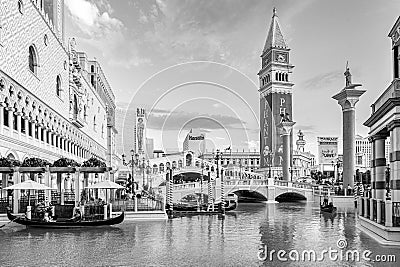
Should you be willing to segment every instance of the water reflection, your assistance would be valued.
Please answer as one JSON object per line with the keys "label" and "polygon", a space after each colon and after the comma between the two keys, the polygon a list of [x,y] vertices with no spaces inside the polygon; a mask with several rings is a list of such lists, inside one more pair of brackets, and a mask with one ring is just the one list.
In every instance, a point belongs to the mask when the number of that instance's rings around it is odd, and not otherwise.
{"label": "water reflection", "polygon": [[[5,266],[36,265],[44,266],[65,265],[80,266],[84,265],[157,266],[278,266],[317,266],[321,264],[309,262],[264,262],[257,259],[260,246],[267,245],[269,249],[299,250],[310,249],[321,251],[330,247],[337,248],[336,243],[339,239],[346,239],[349,249],[371,250],[376,254],[397,254],[400,261],[399,249],[383,247],[355,227],[356,219],[352,207],[339,207],[335,215],[320,214],[318,203],[304,203],[294,203],[266,204],[268,203],[248,204],[241,203],[236,211],[229,213],[223,220],[217,216],[204,216],[184,217],[162,222],[126,222],[116,227],[87,230],[54,230],[26,229],[15,231],[0,231],[0,263]],[[327,261],[323,264],[329,266],[366,266],[367,262],[354,263],[334,262]],[[397,266],[387,264],[384,266]]]}

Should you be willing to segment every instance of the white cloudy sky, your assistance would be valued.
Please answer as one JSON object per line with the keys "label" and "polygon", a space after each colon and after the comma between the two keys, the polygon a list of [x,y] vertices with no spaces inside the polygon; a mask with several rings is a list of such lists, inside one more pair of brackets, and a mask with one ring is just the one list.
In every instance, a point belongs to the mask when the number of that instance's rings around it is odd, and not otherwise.
{"label": "white cloudy sky", "polygon": [[361,83],[368,92],[362,96],[357,108],[357,132],[365,137],[369,131],[362,124],[370,114],[370,105],[389,84],[392,78],[391,55],[391,44],[387,34],[399,15],[400,0],[371,1],[357,0],[279,0],[274,1],[258,0],[124,0],[66,0],[66,29],[68,37],[76,37],[79,49],[87,52],[88,56],[99,60],[115,93],[117,104],[122,107],[142,106],[151,111],[148,126],[148,136],[155,138],[156,148],[179,148],[184,135],[189,128],[201,128],[207,132],[210,147],[224,148],[232,144],[234,149],[258,149],[259,131],[258,126],[259,100],[257,72],[260,68],[260,57],[271,19],[273,6],[277,8],[281,27],[291,49],[291,60],[295,67],[293,74],[293,119],[297,122],[295,131],[302,128],[310,150],[316,153],[316,136],[341,136],[341,109],[331,97],[344,87],[344,67],[349,60],[354,82]]}

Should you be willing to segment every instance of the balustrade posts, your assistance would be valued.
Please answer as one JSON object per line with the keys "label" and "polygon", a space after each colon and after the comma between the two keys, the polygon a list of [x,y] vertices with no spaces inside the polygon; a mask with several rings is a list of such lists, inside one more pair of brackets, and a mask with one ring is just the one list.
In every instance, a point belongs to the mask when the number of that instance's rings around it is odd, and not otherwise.
{"label": "balustrade posts", "polygon": [[381,211],[382,213],[381,208],[381,201],[382,201],[381,199],[377,199],[376,204],[377,202],[377,221],[376,221],[379,225],[381,222]]}
{"label": "balustrade posts", "polygon": [[392,201],[390,200],[386,200],[385,205],[385,226],[387,227],[391,227],[393,226],[392,213],[393,212],[392,205]]}
{"label": "balustrade posts", "polygon": [[268,178],[268,186],[274,186],[274,178]]}
{"label": "balustrade posts", "polygon": [[287,185],[289,187],[293,187],[293,183],[292,182],[288,182]]}
{"label": "balustrade posts", "polygon": [[375,199],[371,198],[369,199],[370,203],[369,218],[372,222],[373,218],[373,200]]}

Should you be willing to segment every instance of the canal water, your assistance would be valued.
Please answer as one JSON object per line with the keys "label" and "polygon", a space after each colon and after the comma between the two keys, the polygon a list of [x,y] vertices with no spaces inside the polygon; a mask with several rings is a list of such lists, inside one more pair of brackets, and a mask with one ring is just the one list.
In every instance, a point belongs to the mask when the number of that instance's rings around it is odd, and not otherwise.
{"label": "canal water", "polygon": [[[400,266],[400,249],[382,246],[355,227],[357,219],[351,207],[339,207],[336,216],[321,215],[317,203],[289,203],[269,204],[265,203],[249,204],[240,203],[238,209],[222,219],[217,216],[201,216],[177,218],[163,222],[125,222],[117,227],[87,230],[54,230],[26,229],[14,225],[0,229],[0,266],[7,266]],[[357,250],[361,254],[366,250],[370,250],[372,254],[367,256],[372,259],[379,254],[396,256],[397,263],[376,263],[361,259],[357,263],[349,256],[349,261],[336,260],[336,255],[344,254],[348,250]],[[301,257],[305,250],[315,251],[317,260],[324,256],[323,262],[309,260],[307,252]],[[266,250],[269,257],[272,250],[282,250],[286,252],[279,260],[276,254],[272,254],[272,259],[263,257]],[[338,250],[338,254],[332,254],[332,259],[322,250]],[[297,250],[299,254],[298,261],[296,255]]]}

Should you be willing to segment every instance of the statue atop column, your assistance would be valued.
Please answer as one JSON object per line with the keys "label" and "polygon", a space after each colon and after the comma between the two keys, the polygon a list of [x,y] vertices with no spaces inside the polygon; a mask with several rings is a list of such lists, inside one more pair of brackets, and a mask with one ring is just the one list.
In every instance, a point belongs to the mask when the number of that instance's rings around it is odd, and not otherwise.
{"label": "statue atop column", "polygon": [[361,86],[361,84],[353,84],[351,79],[352,75],[351,76],[350,70],[348,65],[348,61],[347,60],[346,67],[346,71],[344,72],[345,80],[345,88],[342,90],[347,89],[354,89],[359,86]]}

